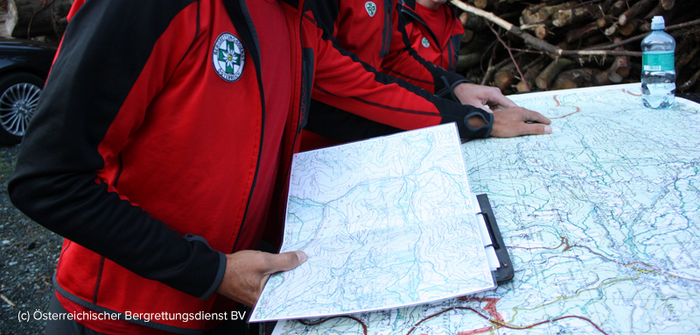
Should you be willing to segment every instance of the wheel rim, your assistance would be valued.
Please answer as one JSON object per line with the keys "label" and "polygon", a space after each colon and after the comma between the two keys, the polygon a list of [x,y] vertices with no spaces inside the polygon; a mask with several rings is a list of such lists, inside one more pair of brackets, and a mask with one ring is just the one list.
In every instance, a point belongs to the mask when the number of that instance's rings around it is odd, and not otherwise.
{"label": "wheel rim", "polygon": [[22,136],[25,134],[27,127],[33,116],[34,110],[37,106],[41,90],[38,86],[28,83],[19,83],[10,87],[4,92],[0,98],[0,124],[5,131],[15,136]]}

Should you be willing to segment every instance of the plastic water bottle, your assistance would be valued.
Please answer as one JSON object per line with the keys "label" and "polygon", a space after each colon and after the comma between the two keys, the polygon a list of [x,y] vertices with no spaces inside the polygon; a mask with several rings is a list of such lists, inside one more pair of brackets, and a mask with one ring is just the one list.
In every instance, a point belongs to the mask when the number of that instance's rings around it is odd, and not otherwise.
{"label": "plastic water bottle", "polygon": [[644,106],[654,108],[668,108],[672,106],[675,100],[676,80],[676,74],[674,64],[674,54],[676,43],[673,37],[664,32],[665,24],[663,16],[654,16],[651,25],[652,32],[643,39],[641,45],[643,54],[641,82],[642,84],[642,98]]}

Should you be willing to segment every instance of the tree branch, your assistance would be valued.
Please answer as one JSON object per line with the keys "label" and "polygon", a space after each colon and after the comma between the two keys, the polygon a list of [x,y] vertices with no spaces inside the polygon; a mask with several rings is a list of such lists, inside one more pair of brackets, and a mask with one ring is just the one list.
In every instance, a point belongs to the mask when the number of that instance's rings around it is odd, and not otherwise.
{"label": "tree branch", "polygon": [[556,58],[562,56],[626,56],[641,57],[642,53],[638,52],[621,50],[564,50],[541,39],[533,36],[523,31],[509,22],[491,13],[466,4],[459,0],[451,0],[451,3],[462,10],[476,15],[490,21],[503,28],[507,31],[521,38],[527,44],[538,50],[545,52]]}

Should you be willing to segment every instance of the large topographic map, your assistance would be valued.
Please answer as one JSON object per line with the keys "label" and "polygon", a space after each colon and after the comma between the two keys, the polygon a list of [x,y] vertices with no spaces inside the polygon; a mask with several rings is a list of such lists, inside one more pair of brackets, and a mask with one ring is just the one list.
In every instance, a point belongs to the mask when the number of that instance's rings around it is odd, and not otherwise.
{"label": "large topographic map", "polygon": [[554,131],[551,135],[471,141],[461,145],[473,193],[487,193],[515,268],[515,279],[494,290],[441,302],[385,311],[345,316],[278,322],[275,334],[683,334],[700,334],[700,105],[680,98],[669,110],[644,109],[641,103],[639,83],[577,90],[548,92],[511,96],[520,105],[538,111],[551,118]]}
{"label": "large topographic map", "polygon": [[304,250],[309,259],[296,269],[271,276],[251,316],[251,321],[283,319],[342,314],[399,307],[447,299],[494,288],[495,284],[482,242],[461,152],[459,136],[455,124],[447,124],[339,146],[296,154],[293,160],[282,251]]}

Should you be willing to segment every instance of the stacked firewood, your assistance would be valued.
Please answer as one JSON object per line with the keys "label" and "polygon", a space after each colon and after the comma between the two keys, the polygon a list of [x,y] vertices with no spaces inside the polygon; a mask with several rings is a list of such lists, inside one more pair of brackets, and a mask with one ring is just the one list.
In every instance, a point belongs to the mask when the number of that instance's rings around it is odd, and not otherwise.
{"label": "stacked firewood", "polygon": [[16,38],[31,39],[39,38],[51,42],[56,42],[60,39],[67,24],[66,16],[72,4],[73,0],[0,0],[0,20],[4,21],[4,29],[0,28],[0,35],[5,36],[11,36]]}
{"label": "stacked firewood", "polygon": [[465,28],[459,59],[458,71],[475,82],[499,87],[505,93],[585,87],[632,82],[639,82],[641,71],[641,41],[650,31],[651,17],[658,15],[664,16],[667,31],[677,40],[676,54],[677,88],[679,92],[700,92],[700,86],[697,82],[700,75],[700,58],[696,57],[700,48],[700,3],[695,0],[539,0],[526,1],[514,0],[451,0],[462,11],[460,18]]}
{"label": "stacked firewood", "polygon": [[[697,56],[700,46],[700,1],[696,0],[450,0],[462,11],[460,17],[465,28],[457,71],[475,82],[499,87],[506,93],[594,86],[639,81],[641,70],[641,41],[650,31],[651,18],[656,15],[664,16],[668,32],[677,40],[676,56],[677,88],[678,92],[700,92],[700,62]],[[0,13],[0,19],[5,19],[6,35],[23,38],[43,37],[58,42],[66,24],[65,17],[73,0],[0,0],[0,7],[7,8],[7,13]]]}

